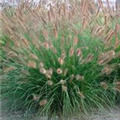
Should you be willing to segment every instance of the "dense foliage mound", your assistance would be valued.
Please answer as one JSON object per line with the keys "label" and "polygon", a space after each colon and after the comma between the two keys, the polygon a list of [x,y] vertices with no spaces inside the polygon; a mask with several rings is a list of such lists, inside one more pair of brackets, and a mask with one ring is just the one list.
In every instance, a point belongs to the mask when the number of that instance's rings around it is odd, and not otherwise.
{"label": "dense foliage mound", "polygon": [[109,7],[109,3],[107,8],[99,1],[97,6],[95,3],[88,0],[83,0],[80,2],[70,2],[71,6],[66,6],[66,4],[57,4],[54,6],[50,6],[49,10],[44,9],[41,4],[37,5],[26,2],[19,3],[18,7],[6,7],[1,11],[2,33],[0,40],[0,44],[1,54],[0,52],[1,76],[2,80],[1,87],[1,94],[2,100],[5,100],[7,108],[11,111],[18,110],[34,110],[40,115],[52,117],[57,115],[60,117],[70,117],[74,114],[88,113],[90,111],[94,108],[102,109],[109,108],[117,102],[119,102],[120,84],[120,24],[119,7],[117,4],[115,10]]}

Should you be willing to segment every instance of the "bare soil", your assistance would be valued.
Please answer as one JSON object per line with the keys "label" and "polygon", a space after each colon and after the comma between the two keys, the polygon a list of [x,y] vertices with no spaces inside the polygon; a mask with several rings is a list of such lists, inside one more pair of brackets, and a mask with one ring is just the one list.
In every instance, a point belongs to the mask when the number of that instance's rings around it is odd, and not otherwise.
{"label": "bare soil", "polygon": [[[108,111],[103,111],[105,112],[101,111],[103,112],[97,111],[93,111],[95,112],[91,113],[91,115],[87,117],[84,117],[84,119],[82,117],[80,118],[79,119],[74,117],[74,118],[70,120],[119,120],[120,120],[120,105],[118,106],[117,106]],[[30,114],[25,115],[27,114],[25,112],[24,114],[22,113],[17,112],[10,114],[12,113],[8,113],[4,108],[3,110],[2,102],[0,102],[0,120],[47,120],[46,116],[45,118],[40,117],[36,117]],[[58,120],[57,118],[56,120]]]}

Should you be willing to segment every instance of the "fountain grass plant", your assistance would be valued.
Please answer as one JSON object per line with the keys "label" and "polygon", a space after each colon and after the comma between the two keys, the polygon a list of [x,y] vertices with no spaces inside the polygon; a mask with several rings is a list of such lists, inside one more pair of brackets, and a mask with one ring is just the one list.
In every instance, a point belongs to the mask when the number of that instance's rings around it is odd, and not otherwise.
{"label": "fountain grass plant", "polygon": [[[79,5],[72,1],[70,9],[63,4],[58,4],[50,8],[50,10],[46,10],[40,5],[35,5],[31,7],[30,3],[23,3],[14,9],[11,17],[3,11],[1,15],[2,26],[1,49],[1,75],[2,79],[1,90],[1,94],[2,100],[6,100],[5,104],[10,111],[22,110],[29,111],[34,110],[38,114],[51,118],[57,115],[61,119],[64,117],[70,119],[74,114],[79,115],[83,113],[88,114],[94,108],[102,110],[109,108],[119,100],[120,84],[120,77],[119,73],[120,69],[120,41],[119,30],[120,26],[118,20],[119,20],[118,11],[109,10],[102,7],[102,2],[97,6],[92,2],[84,0]],[[104,10],[100,11],[100,6]]]}

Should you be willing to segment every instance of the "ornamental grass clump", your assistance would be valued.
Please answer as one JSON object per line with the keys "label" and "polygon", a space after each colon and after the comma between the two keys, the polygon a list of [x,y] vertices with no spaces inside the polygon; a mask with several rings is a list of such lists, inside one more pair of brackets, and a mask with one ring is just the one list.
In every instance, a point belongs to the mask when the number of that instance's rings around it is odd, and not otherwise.
{"label": "ornamental grass clump", "polygon": [[52,7],[48,10],[44,9],[41,5],[32,5],[27,2],[21,3],[13,10],[12,15],[8,16],[7,8],[1,12],[2,29],[1,46],[1,73],[2,77],[1,90],[1,94],[2,100],[6,100],[5,104],[10,111],[22,110],[29,111],[34,110],[38,114],[51,118],[57,116],[62,119],[64,117],[69,118],[73,115],[79,115],[83,113],[87,114],[94,108],[102,110],[106,108],[109,108],[119,100],[120,84],[120,77],[119,73],[120,69],[120,44],[119,27],[120,29],[118,11],[115,11],[109,8],[109,9],[103,7],[101,1],[96,7],[95,3],[88,0],[83,0],[79,3],[71,2],[71,7],[68,8],[65,4],[58,4]]}

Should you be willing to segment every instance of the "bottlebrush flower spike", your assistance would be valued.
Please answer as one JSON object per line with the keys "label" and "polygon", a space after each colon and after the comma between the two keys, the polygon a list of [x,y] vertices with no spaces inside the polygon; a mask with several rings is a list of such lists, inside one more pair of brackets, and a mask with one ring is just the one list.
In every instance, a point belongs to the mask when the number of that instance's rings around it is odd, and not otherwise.
{"label": "bottlebrush flower spike", "polygon": [[38,68],[43,68],[44,67],[44,63],[42,62],[40,62],[38,66],[40,67]]}
{"label": "bottlebrush flower spike", "polygon": [[3,68],[4,72],[9,72],[16,69],[17,68],[13,66],[9,66],[11,67]]}
{"label": "bottlebrush flower spike", "polygon": [[45,74],[47,73],[47,70],[44,68],[40,68],[40,73]]}
{"label": "bottlebrush flower spike", "polygon": [[58,61],[60,65],[63,65],[64,64],[64,60],[62,58],[58,58]]}
{"label": "bottlebrush flower spike", "polygon": [[82,76],[78,74],[75,76],[76,80],[81,81],[85,80],[84,79],[84,76]]}
{"label": "bottlebrush flower spike", "polygon": [[87,58],[85,59],[85,63],[92,61],[93,57],[93,54],[89,54]]}
{"label": "bottlebrush flower spike", "polygon": [[63,84],[61,85],[66,84],[66,81],[64,80],[60,80],[60,84]]}
{"label": "bottlebrush flower spike", "polygon": [[116,82],[113,84],[118,85],[120,86],[120,82]]}
{"label": "bottlebrush flower spike", "polygon": [[47,42],[45,42],[44,44],[43,42],[43,46],[48,50],[50,49],[50,44]]}
{"label": "bottlebrush flower spike", "polygon": [[73,41],[73,46],[76,46],[78,43],[78,36],[74,36]]}
{"label": "bottlebrush flower spike", "polygon": [[69,83],[70,83],[74,80],[75,76],[73,73],[70,77]]}
{"label": "bottlebrush flower spike", "polygon": [[20,72],[25,75],[30,75],[29,71],[24,69],[23,68]]}
{"label": "bottlebrush flower spike", "polygon": [[113,88],[113,90],[118,91],[120,94],[120,89],[116,88]]}
{"label": "bottlebrush flower spike", "polygon": [[22,45],[28,47],[29,47],[29,43],[28,40],[27,40],[23,38],[21,38]]}
{"label": "bottlebrush flower spike", "polygon": [[107,66],[106,65],[102,71],[101,70],[102,74],[104,74],[109,75],[113,70],[111,67]]}
{"label": "bottlebrush flower spike", "polygon": [[120,39],[119,41],[117,36],[116,38],[115,41],[114,49],[117,49],[120,45]]}
{"label": "bottlebrush flower spike", "polygon": [[53,33],[56,40],[58,37],[58,32],[55,27],[53,30]]}
{"label": "bottlebrush flower spike", "polygon": [[33,93],[33,98],[36,102],[37,101],[39,100],[39,96],[34,94]]}
{"label": "bottlebrush flower spike", "polygon": [[102,82],[100,83],[101,87],[103,87],[106,91],[108,89],[108,85],[104,82]]}
{"label": "bottlebrush flower spike", "polygon": [[47,83],[50,87],[51,86],[53,85],[53,81],[49,80],[48,79]]}
{"label": "bottlebrush flower spike", "polygon": [[7,54],[9,58],[10,56],[12,58],[13,57],[17,57],[18,56],[17,53],[16,53],[12,51],[11,51]]}
{"label": "bottlebrush flower spike", "polygon": [[79,47],[76,51],[77,56],[80,56],[82,53],[81,49]]}
{"label": "bottlebrush flower spike", "polygon": [[29,60],[27,66],[35,69],[36,67],[36,62],[31,60]]}
{"label": "bottlebrush flower spike", "polygon": [[114,32],[115,31],[111,30],[108,35],[105,41],[106,43],[110,42],[111,38],[112,39]]}
{"label": "bottlebrush flower spike", "polygon": [[115,88],[120,90],[120,82],[114,82],[114,86]]}
{"label": "bottlebrush flower spike", "polygon": [[62,86],[62,91],[65,92],[67,91],[67,86],[63,85]]}
{"label": "bottlebrush flower spike", "polygon": [[53,73],[53,69],[51,67],[48,71],[48,72],[51,76]]}
{"label": "bottlebrush flower spike", "polygon": [[31,53],[30,57],[35,59],[38,60],[38,57],[36,55],[32,54]]}
{"label": "bottlebrush flower spike", "polygon": [[13,42],[16,47],[20,47],[20,42],[16,40],[18,39],[14,36],[10,36],[10,38]]}
{"label": "bottlebrush flower spike", "polygon": [[40,106],[42,106],[46,105],[47,101],[47,99],[43,99],[45,100],[41,100],[39,103]]}
{"label": "bottlebrush flower spike", "polygon": [[98,64],[101,65],[103,65],[107,63],[113,59],[115,55],[115,51],[111,50],[112,51],[108,51],[108,52],[103,54],[100,56],[99,56],[98,60]]}
{"label": "bottlebrush flower spike", "polygon": [[85,17],[83,20],[82,26],[82,30],[84,30],[86,28],[87,24],[87,19]]}
{"label": "bottlebrush flower spike", "polygon": [[48,40],[48,36],[49,38],[47,30],[44,29],[42,32],[45,39],[46,40]]}
{"label": "bottlebrush flower spike", "polygon": [[69,52],[69,57],[72,57],[74,53],[74,48],[72,46]]}
{"label": "bottlebrush flower spike", "polygon": [[57,74],[62,74],[63,70],[60,68],[57,69]]}
{"label": "bottlebrush flower spike", "polygon": [[65,59],[66,55],[65,51],[64,53],[63,51],[61,57],[63,59]]}
{"label": "bottlebrush flower spike", "polygon": [[48,79],[51,79],[52,75],[47,71],[45,75]]}
{"label": "bottlebrush flower spike", "polygon": [[65,69],[63,74],[65,75],[63,76],[66,76],[68,72],[68,69],[67,68]]}

